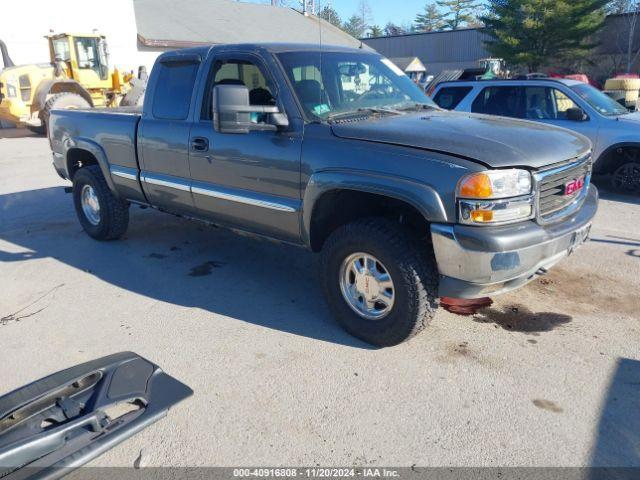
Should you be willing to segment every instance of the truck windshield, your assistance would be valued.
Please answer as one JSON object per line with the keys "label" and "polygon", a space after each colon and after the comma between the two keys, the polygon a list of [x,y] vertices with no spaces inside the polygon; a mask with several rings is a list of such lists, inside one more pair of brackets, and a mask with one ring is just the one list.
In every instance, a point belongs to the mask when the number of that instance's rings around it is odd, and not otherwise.
{"label": "truck windshield", "polygon": [[386,112],[397,112],[403,109],[431,107],[438,108],[404,73],[389,60],[374,54],[342,52],[287,52],[278,56],[301,104],[308,116],[322,120],[335,116],[363,111]]}
{"label": "truck windshield", "polygon": [[590,85],[582,84],[570,88],[592,107],[601,114],[607,116],[613,116],[626,114],[630,112],[623,106],[605,94]]}

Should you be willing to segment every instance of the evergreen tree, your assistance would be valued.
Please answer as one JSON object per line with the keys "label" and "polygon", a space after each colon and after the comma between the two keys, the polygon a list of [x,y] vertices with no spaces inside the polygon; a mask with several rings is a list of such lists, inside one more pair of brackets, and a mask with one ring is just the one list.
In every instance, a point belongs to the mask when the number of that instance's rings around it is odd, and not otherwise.
{"label": "evergreen tree", "polygon": [[322,8],[318,15],[319,17],[337,27],[342,28],[342,21],[339,16],[336,10],[331,7],[328,5]]}
{"label": "evergreen tree", "polygon": [[438,6],[446,9],[446,13],[444,15],[444,19],[446,26],[454,30],[463,27],[466,23],[474,21],[475,19],[474,11],[479,10],[482,6],[478,0],[439,0],[436,2]]}
{"label": "evergreen tree", "polygon": [[424,13],[417,15],[414,24],[414,31],[419,32],[429,32],[443,29],[445,25],[444,18],[446,16],[441,13],[436,5],[432,3],[428,3],[424,9]]}
{"label": "evergreen tree", "polygon": [[488,49],[493,55],[504,58],[508,63],[526,66],[530,72],[537,71],[540,67],[563,58],[573,58],[586,53],[595,46],[592,41],[594,34],[598,32],[604,25],[606,0],[488,0],[488,14],[481,19],[484,23],[491,38],[486,44]]}
{"label": "evergreen tree", "polygon": [[370,27],[369,36],[372,37],[380,37],[384,36],[384,33],[381,27],[377,25],[374,25]]}
{"label": "evergreen tree", "polygon": [[355,38],[363,38],[366,32],[367,28],[362,19],[358,14],[354,14],[345,22],[342,28],[343,30]]}

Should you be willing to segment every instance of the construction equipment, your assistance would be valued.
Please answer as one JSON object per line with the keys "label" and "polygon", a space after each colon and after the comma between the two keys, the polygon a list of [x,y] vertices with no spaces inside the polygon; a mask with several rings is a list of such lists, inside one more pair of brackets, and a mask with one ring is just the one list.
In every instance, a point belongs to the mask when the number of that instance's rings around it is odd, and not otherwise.
{"label": "construction equipment", "polygon": [[96,33],[84,34],[53,33],[47,36],[50,54],[50,63],[15,66],[9,56],[5,45],[1,41],[0,48],[5,68],[0,72],[0,120],[12,122],[20,126],[26,126],[41,133],[45,133],[50,111],[56,109],[124,106],[141,105],[147,80],[135,77],[134,72],[123,74],[116,69],[110,69],[108,48],[105,36]]}
{"label": "construction equipment", "polygon": [[631,111],[635,111],[639,102],[640,90],[640,78],[628,76],[619,76],[606,80],[604,93],[606,94]]}
{"label": "construction equipment", "polygon": [[438,84],[445,82],[460,80],[487,80],[497,78],[505,78],[510,74],[505,68],[505,63],[503,59],[497,58],[484,58],[477,61],[478,67],[472,68],[453,70],[445,70],[435,76],[429,84],[425,88],[427,95],[431,97]]}

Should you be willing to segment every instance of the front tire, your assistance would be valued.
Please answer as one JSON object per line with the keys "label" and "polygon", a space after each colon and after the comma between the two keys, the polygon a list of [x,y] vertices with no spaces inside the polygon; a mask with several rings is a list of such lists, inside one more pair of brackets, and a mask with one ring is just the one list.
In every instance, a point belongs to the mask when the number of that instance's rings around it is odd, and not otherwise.
{"label": "front tire", "polygon": [[108,186],[99,167],[95,165],[89,165],[78,170],[73,178],[73,197],[75,209],[81,225],[88,235],[97,240],[113,240],[122,237],[128,228],[129,218],[129,203],[115,196]]}
{"label": "front tire", "polygon": [[640,161],[636,150],[634,153],[634,158],[620,163],[613,171],[610,178],[611,187],[617,192],[627,194],[640,194]]}
{"label": "front tire", "polygon": [[370,344],[381,347],[393,346],[408,340],[423,330],[434,316],[438,306],[437,288],[438,276],[435,260],[427,245],[420,245],[411,233],[399,224],[382,218],[369,218],[356,221],[341,227],[331,234],[322,251],[322,280],[324,293],[333,315],[348,332]]}

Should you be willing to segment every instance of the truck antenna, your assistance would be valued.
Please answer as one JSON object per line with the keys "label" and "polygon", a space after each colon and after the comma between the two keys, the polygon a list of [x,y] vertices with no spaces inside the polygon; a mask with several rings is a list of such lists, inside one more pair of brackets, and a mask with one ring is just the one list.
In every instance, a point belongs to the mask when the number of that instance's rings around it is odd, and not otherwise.
{"label": "truck antenna", "polygon": [[[321,6],[319,1],[318,6],[318,17],[317,15],[319,30],[319,46],[320,50],[319,57],[319,68],[321,88],[324,84],[323,69],[323,50],[322,23],[322,19],[319,14]],[[322,104],[322,87],[320,91],[319,105]]]}

